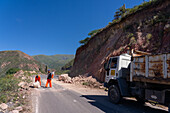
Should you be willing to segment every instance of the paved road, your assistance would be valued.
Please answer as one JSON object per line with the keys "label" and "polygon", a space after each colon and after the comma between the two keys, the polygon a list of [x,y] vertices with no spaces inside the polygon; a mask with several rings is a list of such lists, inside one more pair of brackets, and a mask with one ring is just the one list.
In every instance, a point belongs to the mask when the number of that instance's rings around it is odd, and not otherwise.
{"label": "paved road", "polygon": [[[63,87],[59,85],[53,83],[53,88],[46,88],[42,87],[38,89],[35,89],[33,93],[33,98],[34,112],[37,113],[105,113],[103,112],[110,113],[169,113],[167,112],[159,109],[155,109],[148,106],[143,106],[139,104],[135,101],[131,100],[124,100],[121,104],[117,105],[110,103],[107,97],[108,96],[102,95],[104,96],[98,95],[82,95],[71,90],[66,89]],[[43,86],[45,86],[44,80],[43,80],[42,85]],[[47,78],[45,77],[43,77],[43,79]]]}

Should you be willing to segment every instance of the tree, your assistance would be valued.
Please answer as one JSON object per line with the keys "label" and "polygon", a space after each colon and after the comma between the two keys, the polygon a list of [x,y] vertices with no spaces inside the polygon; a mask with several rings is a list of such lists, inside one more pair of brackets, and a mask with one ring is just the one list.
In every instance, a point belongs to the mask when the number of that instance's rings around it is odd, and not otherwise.
{"label": "tree", "polygon": [[80,44],[84,44],[84,45],[88,42],[90,38],[88,37],[83,40],[79,41]]}
{"label": "tree", "polygon": [[[98,32],[102,30],[100,29],[96,29],[98,30],[94,30],[88,33],[88,35],[92,37],[93,36]],[[84,45],[87,44],[87,43],[90,39],[90,37],[85,38],[84,40],[80,40],[79,43]]]}
{"label": "tree", "polygon": [[45,72],[48,72],[48,66],[46,64]]}
{"label": "tree", "polygon": [[92,36],[101,30],[102,29],[96,29],[98,30],[94,30],[87,34],[90,36]]}
{"label": "tree", "polygon": [[123,4],[123,6],[116,10],[118,11],[115,12],[114,19],[114,20],[118,20],[119,18],[124,16],[127,10],[125,6],[125,4]]}
{"label": "tree", "polygon": [[117,20],[118,20],[120,16],[120,12],[118,10],[116,13],[115,11],[114,19]]}

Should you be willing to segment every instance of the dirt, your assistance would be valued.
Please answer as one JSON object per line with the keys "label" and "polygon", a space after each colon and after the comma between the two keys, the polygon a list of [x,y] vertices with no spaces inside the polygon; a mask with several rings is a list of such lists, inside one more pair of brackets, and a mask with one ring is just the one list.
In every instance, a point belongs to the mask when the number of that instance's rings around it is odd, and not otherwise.
{"label": "dirt", "polygon": [[62,86],[67,89],[72,90],[83,95],[107,95],[107,91],[103,90],[105,89],[90,88],[90,87],[79,84],[75,84],[65,83],[63,81],[59,81],[55,80],[53,82],[57,84]]}

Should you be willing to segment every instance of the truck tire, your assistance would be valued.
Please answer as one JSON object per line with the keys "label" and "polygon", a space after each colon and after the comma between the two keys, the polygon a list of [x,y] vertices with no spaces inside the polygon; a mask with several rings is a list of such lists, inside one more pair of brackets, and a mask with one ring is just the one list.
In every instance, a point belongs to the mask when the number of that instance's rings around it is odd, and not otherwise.
{"label": "truck tire", "polygon": [[119,89],[116,85],[112,85],[109,87],[108,94],[109,98],[111,102],[115,104],[119,103],[122,97],[121,96]]}

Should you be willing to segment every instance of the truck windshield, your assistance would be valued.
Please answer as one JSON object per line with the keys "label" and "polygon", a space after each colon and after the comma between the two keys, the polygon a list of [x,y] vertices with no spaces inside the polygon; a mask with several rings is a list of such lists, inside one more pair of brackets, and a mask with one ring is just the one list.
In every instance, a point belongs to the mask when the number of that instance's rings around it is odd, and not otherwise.
{"label": "truck windshield", "polygon": [[117,66],[117,58],[113,58],[111,62],[111,68],[116,68]]}

